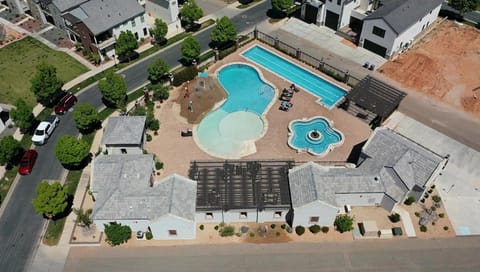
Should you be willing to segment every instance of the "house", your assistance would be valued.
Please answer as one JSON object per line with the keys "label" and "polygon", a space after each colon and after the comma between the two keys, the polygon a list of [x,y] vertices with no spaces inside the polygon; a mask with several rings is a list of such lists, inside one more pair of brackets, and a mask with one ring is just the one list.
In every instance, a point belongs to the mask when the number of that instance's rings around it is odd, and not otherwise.
{"label": "house", "polygon": [[196,235],[195,210],[196,182],[175,174],[153,183],[154,163],[152,154],[126,155],[102,155],[96,158],[92,165],[92,171],[90,189],[95,200],[92,218],[99,231],[104,231],[104,225],[114,221],[124,225],[128,225],[134,233],[138,231],[150,231],[153,235],[153,239],[168,240],[194,239]]}
{"label": "house", "polygon": [[0,108],[0,133],[2,132],[12,123],[11,120],[10,116],[9,111],[3,109],[1,105]]}
{"label": "house", "polygon": [[411,45],[414,39],[436,20],[440,10],[443,0],[327,0],[323,1],[317,0],[306,0],[302,6],[301,17],[306,21],[331,28],[341,35],[351,40],[360,46],[384,57],[389,58],[399,52]]}
{"label": "house", "polygon": [[311,162],[306,163],[290,170],[289,181],[293,215],[292,226],[300,225],[307,226],[315,224],[320,225],[333,225],[335,219],[345,206],[381,206],[391,213],[396,204],[401,203],[409,196],[413,196],[418,201],[439,174],[445,162],[445,158],[397,133],[385,128],[377,128],[370,139],[366,143],[362,150],[356,168],[349,168],[327,167]]}
{"label": "house", "polygon": [[110,117],[104,131],[101,143],[102,150],[106,151],[109,154],[143,154],[143,148],[146,137],[145,129],[146,130],[145,124],[146,118],[145,116],[119,116],[117,117]]}
{"label": "house", "polygon": [[103,60],[104,57],[115,58],[115,43],[121,32],[131,31],[135,36],[138,41],[149,36],[149,32],[145,17],[145,12],[144,7],[140,4],[145,1],[129,0],[116,1],[112,0],[34,0],[37,8],[42,11],[38,18],[44,22],[49,22],[62,29],[65,30],[71,40],[82,44],[87,51],[100,55]]}
{"label": "house", "polygon": [[168,28],[168,32],[175,32],[181,28],[181,23],[179,17],[179,9],[178,2],[180,1],[174,0],[146,0],[145,8],[147,15],[154,18],[158,18],[162,20],[167,24]]}

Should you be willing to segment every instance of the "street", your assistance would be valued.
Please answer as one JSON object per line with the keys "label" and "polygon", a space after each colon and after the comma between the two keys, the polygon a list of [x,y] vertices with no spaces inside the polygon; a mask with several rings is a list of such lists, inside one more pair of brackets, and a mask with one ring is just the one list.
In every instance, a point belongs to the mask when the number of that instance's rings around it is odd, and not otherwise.
{"label": "street", "polygon": [[82,271],[167,271],[171,272],[190,271],[227,271],[232,272],[249,271],[273,271],[277,272],[288,271],[304,272],[311,271],[411,271],[480,271],[480,260],[477,255],[480,244],[480,237],[467,237],[461,238],[433,240],[407,239],[380,240],[376,239],[350,242],[330,243],[321,242],[315,243],[244,244],[164,247],[116,248],[88,247],[71,247],[65,268],[67,272]]}

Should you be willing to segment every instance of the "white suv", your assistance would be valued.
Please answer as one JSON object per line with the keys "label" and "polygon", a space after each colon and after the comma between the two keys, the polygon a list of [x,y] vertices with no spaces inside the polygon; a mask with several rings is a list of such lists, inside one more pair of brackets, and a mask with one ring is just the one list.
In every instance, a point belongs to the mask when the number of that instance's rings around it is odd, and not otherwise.
{"label": "white suv", "polygon": [[47,140],[51,135],[58,124],[60,120],[59,120],[58,116],[54,115],[50,115],[52,116],[47,117],[47,119],[41,122],[36,129],[32,138],[32,142],[37,145],[41,145],[45,144]]}

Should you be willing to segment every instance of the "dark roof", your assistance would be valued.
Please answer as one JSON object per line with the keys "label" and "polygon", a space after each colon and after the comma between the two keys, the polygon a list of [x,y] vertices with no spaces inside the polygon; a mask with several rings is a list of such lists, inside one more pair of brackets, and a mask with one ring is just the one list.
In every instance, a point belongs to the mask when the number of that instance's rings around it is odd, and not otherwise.
{"label": "dark roof", "polygon": [[398,34],[402,33],[421,18],[434,9],[442,4],[443,0],[391,0],[387,1],[383,1],[383,5],[374,12],[365,18],[364,20],[377,19],[382,19]]}
{"label": "dark roof", "polygon": [[401,101],[406,95],[406,93],[399,90],[376,78],[369,76],[367,76],[356,85],[346,96],[349,101],[353,102],[357,105],[374,113],[383,118],[388,116],[397,108]]}
{"label": "dark roof", "polygon": [[294,161],[260,160],[255,161],[245,160],[234,160],[230,161],[193,161],[190,163],[189,178],[197,181],[197,189],[196,210],[216,210],[249,209],[290,208],[290,194],[288,182],[288,172],[294,165]]}

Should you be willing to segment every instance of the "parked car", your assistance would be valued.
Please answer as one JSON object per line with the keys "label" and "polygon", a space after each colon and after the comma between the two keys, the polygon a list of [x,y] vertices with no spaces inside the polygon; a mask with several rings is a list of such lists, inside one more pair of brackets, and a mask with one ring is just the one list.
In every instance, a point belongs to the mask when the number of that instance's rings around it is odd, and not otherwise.
{"label": "parked car", "polygon": [[26,175],[30,174],[32,170],[36,160],[38,154],[35,150],[31,149],[31,150],[26,151],[22,157],[19,167],[18,172],[21,175]]}
{"label": "parked car", "polygon": [[41,145],[45,144],[48,139],[51,135],[58,124],[60,120],[58,116],[54,115],[50,115],[52,116],[47,117],[47,119],[41,122],[36,129],[32,138],[32,142],[37,145]]}
{"label": "parked car", "polygon": [[77,102],[77,98],[71,93],[67,93],[61,99],[58,103],[54,110],[56,114],[63,114],[67,111]]}

